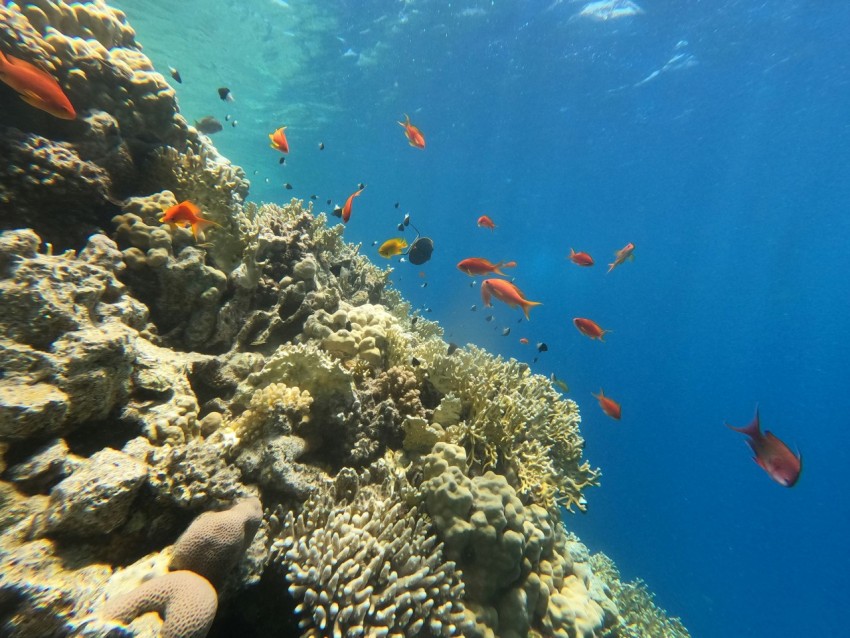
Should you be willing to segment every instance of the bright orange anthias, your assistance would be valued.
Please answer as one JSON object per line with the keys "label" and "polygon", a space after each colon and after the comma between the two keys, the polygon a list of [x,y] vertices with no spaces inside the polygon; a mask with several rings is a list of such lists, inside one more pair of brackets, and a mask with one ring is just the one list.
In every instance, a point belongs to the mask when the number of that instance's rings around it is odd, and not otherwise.
{"label": "bright orange anthias", "polygon": [[621,406],[617,402],[610,398],[605,396],[603,391],[601,388],[599,394],[592,394],[596,399],[597,397],[600,406],[604,413],[613,419],[620,420],[621,416]]}
{"label": "bright orange anthias", "polygon": [[485,306],[492,306],[491,300],[491,296],[495,297],[501,301],[512,307],[520,306],[525,314],[526,319],[530,319],[529,312],[530,308],[537,305],[541,305],[541,302],[534,302],[527,300],[522,292],[513,284],[506,280],[498,279],[486,279],[481,284],[481,289],[482,299]]}
{"label": "bright orange anthias", "polygon": [[736,427],[726,424],[731,429],[744,434],[750,437],[747,443],[755,455],[753,459],[774,481],[786,487],[793,487],[797,482],[802,470],[802,457],[799,452],[795,455],[787,445],[769,431],[761,432],[758,408],[752,422],[744,427]]}
{"label": "bright orange anthias", "polygon": [[597,339],[604,342],[603,335],[611,331],[602,329],[596,322],[586,318],[574,318],[573,323],[581,333],[593,339]]}
{"label": "bright orange anthias", "polygon": [[492,219],[487,215],[483,215],[478,218],[477,223],[478,227],[484,227],[490,229],[491,231],[495,229],[496,226]]}
{"label": "bright orange anthias", "polygon": [[570,253],[568,257],[572,262],[580,266],[586,267],[593,266],[594,262],[592,258],[588,253],[584,252],[575,252],[573,248],[570,248]]}
{"label": "bright orange anthias", "polygon": [[200,209],[188,199],[165,210],[159,221],[165,223],[181,226],[182,227],[191,226],[196,241],[203,242],[205,238],[203,230],[204,226],[212,225],[222,227],[217,223],[199,216]]}
{"label": "bright orange anthias", "polygon": [[352,207],[354,198],[360,195],[364,189],[361,188],[349,196],[346,201],[342,209],[341,216],[344,223],[348,222],[351,216],[352,212]]}
{"label": "bright orange anthias", "polygon": [[457,268],[469,276],[479,276],[493,273],[506,276],[500,269],[516,266],[516,261],[510,261],[507,262],[501,261],[495,264],[484,258],[472,257],[463,260],[457,264]]}
{"label": "bright orange anthias", "polygon": [[634,243],[629,243],[615,253],[615,259],[613,263],[609,264],[608,273],[621,264],[627,259],[634,259],[633,252],[635,248]]}
{"label": "bright orange anthias", "polygon": [[288,141],[285,134],[285,129],[288,127],[280,127],[271,134],[269,134],[270,143],[270,147],[283,153],[289,153],[289,148]]}
{"label": "bright orange anthias", "polygon": [[420,149],[425,149],[425,138],[421,131],[415,126],[411,124],[409,116],[405,113],[405,122],[398,122],[405,130],[405,135],[407,138],[410,146]]}
{"label": "bright orange anthias", "polygon": [[60,119],[72,120],[76,118],[76,113],[71,103],[54,78],[46,72],[30,63],[0,52],[0,80],[15,90],[23,101]]}

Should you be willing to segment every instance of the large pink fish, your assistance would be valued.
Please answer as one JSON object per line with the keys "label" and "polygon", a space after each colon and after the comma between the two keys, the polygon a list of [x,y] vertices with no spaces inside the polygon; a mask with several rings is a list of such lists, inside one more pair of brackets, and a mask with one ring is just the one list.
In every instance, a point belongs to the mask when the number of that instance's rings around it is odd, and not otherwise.
{"label": "large pink fish", "polygon": [[802,457],[799,452],[795,455],[787,445],[769,431],[761,432],[758,407],[753,421],[745,427],[736,427],[726,424],[729,428],[742,433],[750,437],[747,443],[751,448],[755,455],[753,459],[776,482],[786,487],[793,487],[798,480],[802,469]]}

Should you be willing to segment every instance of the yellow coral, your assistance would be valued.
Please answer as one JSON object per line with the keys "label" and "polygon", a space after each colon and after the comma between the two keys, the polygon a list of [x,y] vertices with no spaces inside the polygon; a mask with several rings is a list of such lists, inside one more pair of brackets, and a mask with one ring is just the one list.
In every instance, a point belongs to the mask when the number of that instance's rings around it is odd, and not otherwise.
{"label": "yellow coral", "polygon": [[290,387],[283,383],[272,383],[253,394],[248,408],[236,419],[232,422],[230,427],[240,439],[245,440],[257,436],[269,428],[292,426],[309,421],[313,399],[309,392],[295,387]]}

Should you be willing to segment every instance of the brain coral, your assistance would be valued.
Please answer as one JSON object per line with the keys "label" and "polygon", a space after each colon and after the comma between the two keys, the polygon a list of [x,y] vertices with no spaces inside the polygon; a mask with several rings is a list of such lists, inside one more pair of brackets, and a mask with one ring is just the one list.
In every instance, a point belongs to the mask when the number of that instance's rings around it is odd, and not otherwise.
{"label": "brain coral", "polygon": [[470,623],[465,618],[462,602],[463,585],[453,563],[444,559],[442,545],[432,533],[427,519],[401,502],[386,483],[382,486],[366,485],[343,491],[335,498],[333,490],[322,490],[309,499],[297,515],[290,511],[286,516],[281,538],[273,545],[273,561],[286,569],[292,595],[301,602],[297,608],[304,637],[369,635],[374,636],[461,636]]}

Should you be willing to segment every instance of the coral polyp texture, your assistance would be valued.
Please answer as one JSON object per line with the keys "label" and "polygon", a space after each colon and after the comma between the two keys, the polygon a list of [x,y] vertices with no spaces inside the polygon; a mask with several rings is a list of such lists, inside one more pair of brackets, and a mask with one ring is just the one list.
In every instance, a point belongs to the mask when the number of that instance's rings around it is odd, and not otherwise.
{"label": "coral polyp texture", "polygon": [[[567,529],[562,508],[583,510],[601,472],[584,459],[578,407],[523,363],[496,357],[474,346],[448,347],[440,326],[417,313],[389,283],[389,274],[342,239],[343,227],[297,199],[279,205],[244,203],[249,185],[241,169],[231,164],[178,113],[177,93],[144,55],[124,15],[99,0],[82,3],[39,0],[0,5],[0,50],[43,68],[56,78],[78,112],[76,121],[59,120],[19,100],[4,106],[0,154],[0,209],[16,211],[0,217],[0,539],[0,635],[21,638],[52,636],[222,636],[211,618],[226,616],[231,626],[288,624],[305,636],[467,636],[472,638],[688,636],[681,624],[666,617],[641,583],[622,584],[612,562],[591,555]],[[216,225],[199,244],[189,229],[162,223],[163,210],[189,199]]]}

